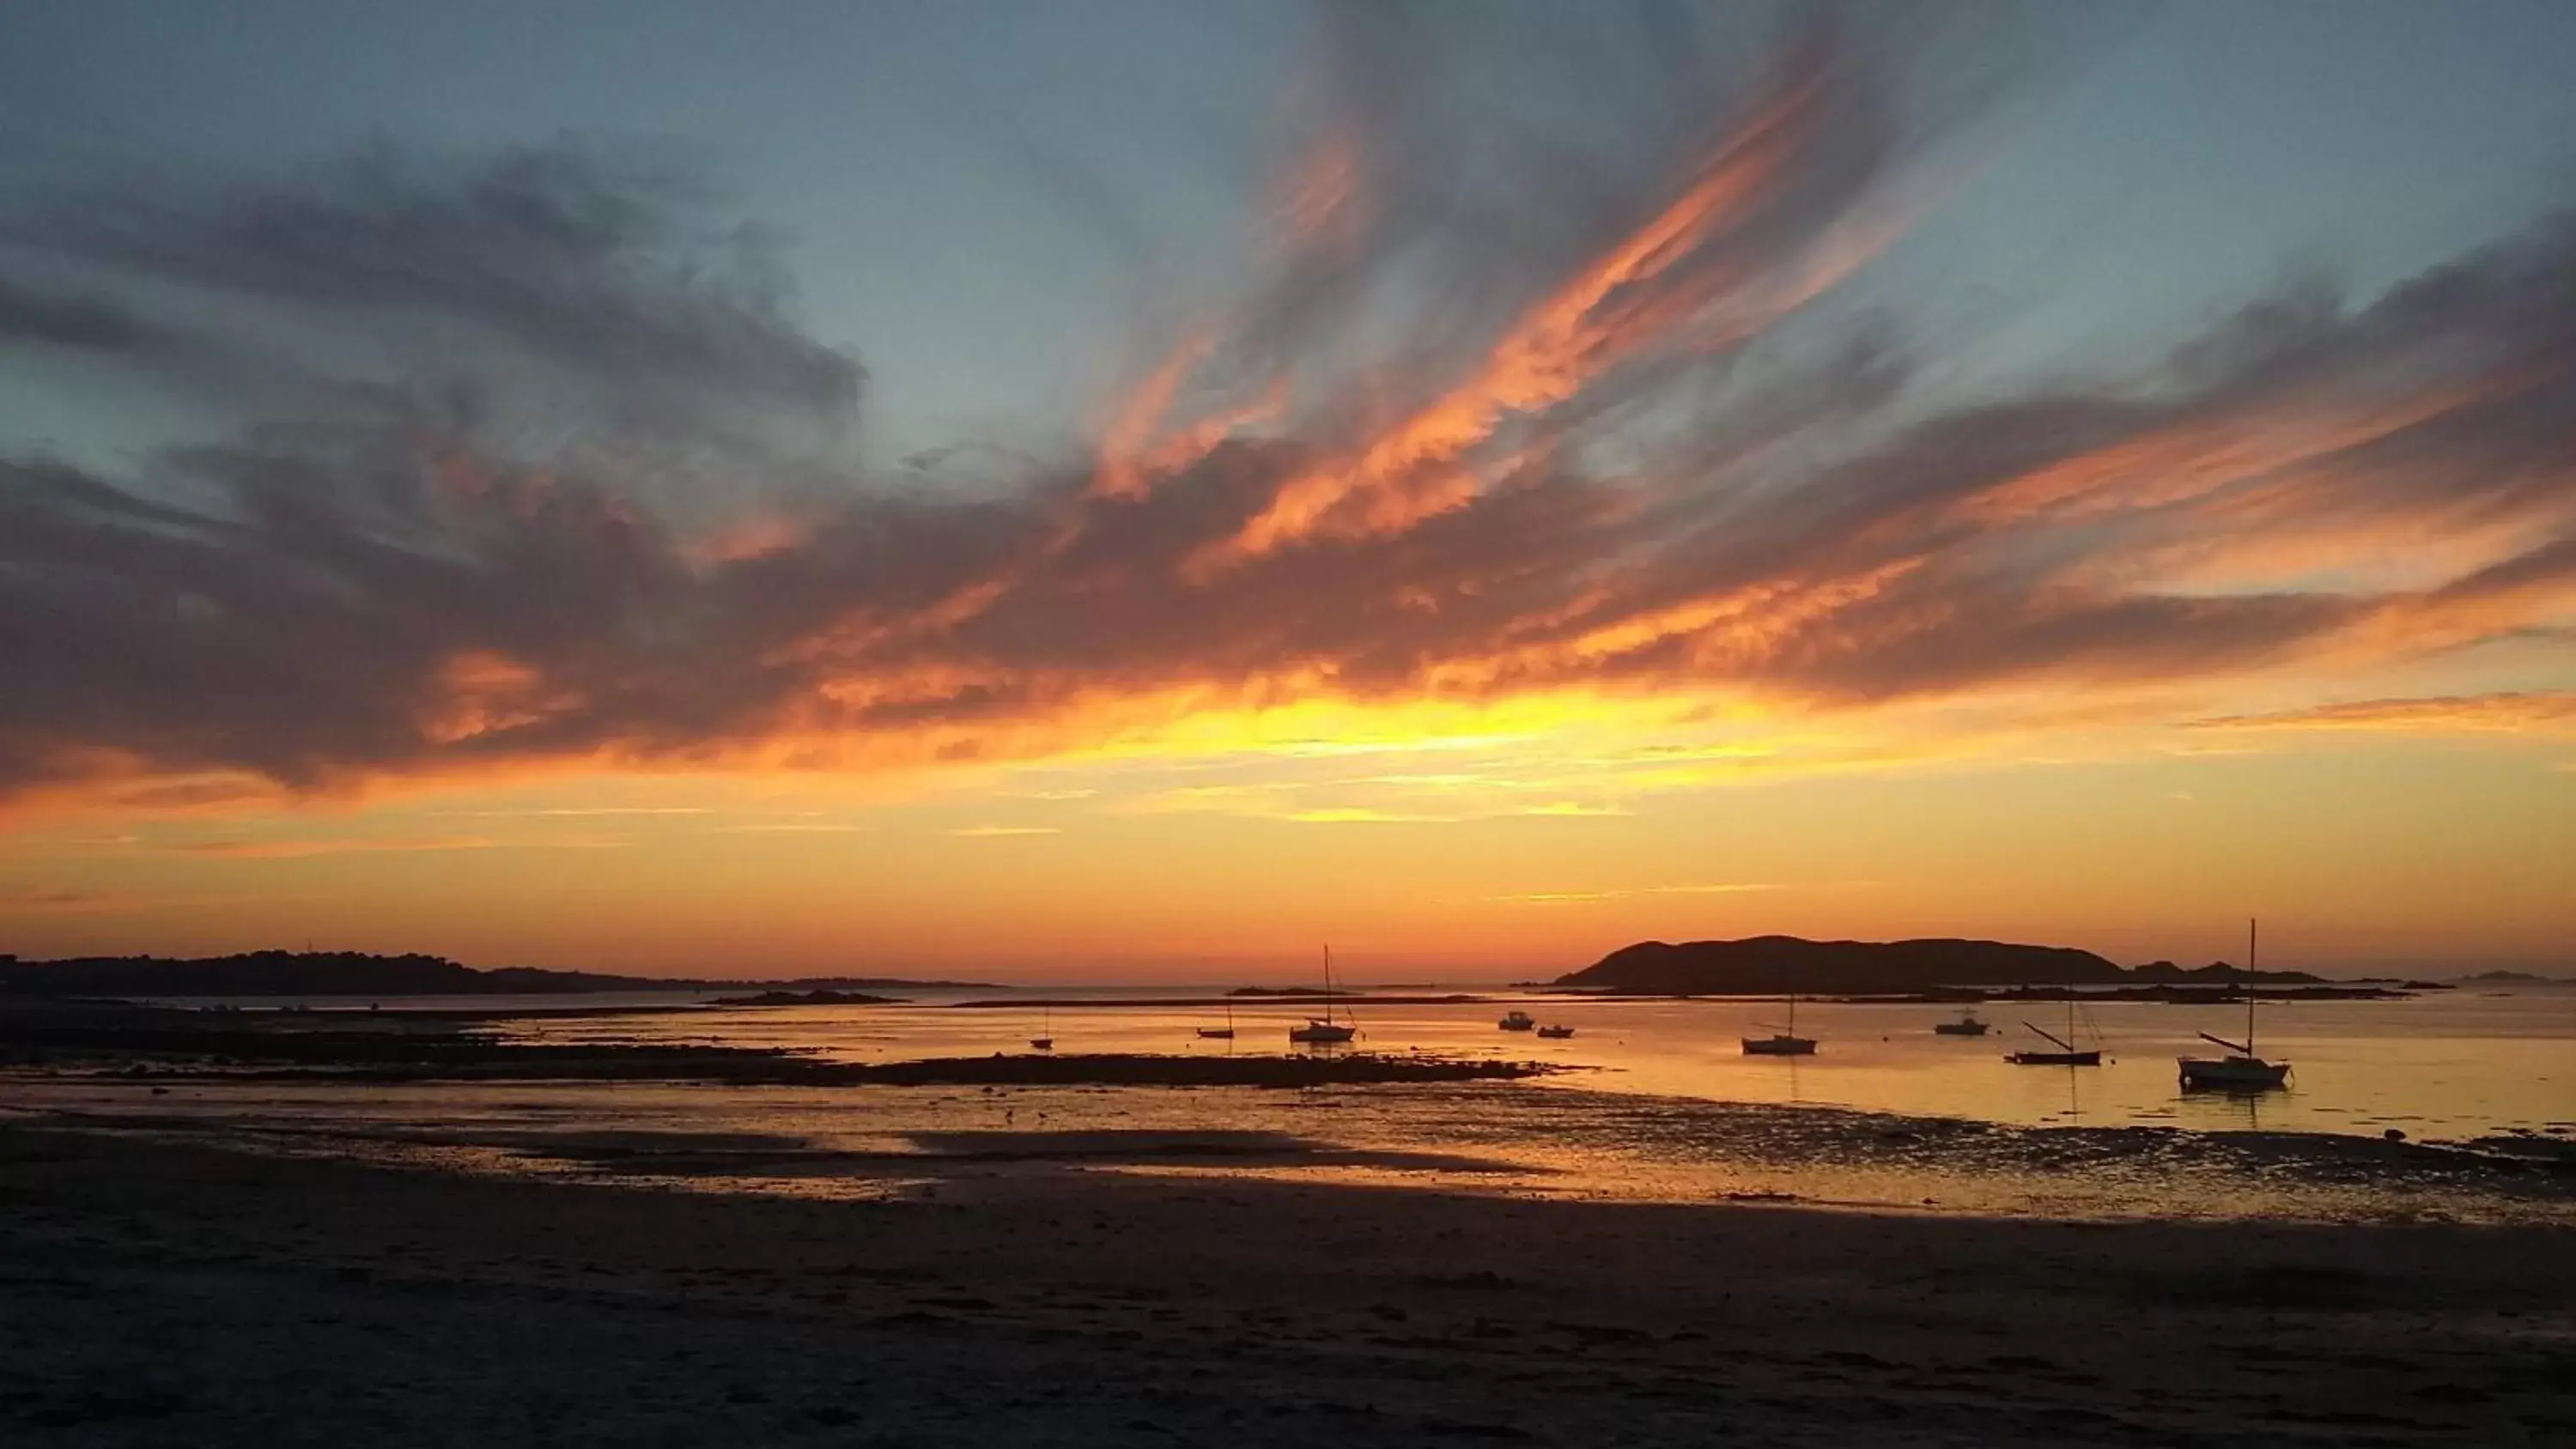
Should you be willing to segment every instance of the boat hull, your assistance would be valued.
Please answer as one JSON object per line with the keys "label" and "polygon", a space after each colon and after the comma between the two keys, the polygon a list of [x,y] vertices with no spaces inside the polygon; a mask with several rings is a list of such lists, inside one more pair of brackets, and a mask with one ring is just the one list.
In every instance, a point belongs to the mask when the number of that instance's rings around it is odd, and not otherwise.
{"label": "boat hull", "polygon": [[1236,1033],[1230,1028],[1217,1029],[1201,1028],[1196,1031],[1197,1037],[1209,1039],[1232,1039]]}
{"label": "boat hull", "polygon": [[1289,1029],[1288,1038],[1291,1043],[1308,1045],[1349,1043],[1355,1037],[1356,1028],[1332,1025],[1311,1024],[1303,1027]]}
{"label": "boat hull", "polygon": [[1554,1040],[1571,1039],[1575,1034],[1574,1029],[1567,1027],[1544,1027],[1537,1030],[1537,1035],[1542,1038]]}
{"label": "boat hull", "polygon": [[2232,1057],[2219,1059],[2178,1058],[2180,1083],[2183,1087],[2230,1090],[2267,1090],[2284,1086],[2290,1070],[2290,1063],[2272,1063],[2253,1058]]}
{"label": "boat hull", "polygon": [[1937,1023],[1932,1030],[1936,1035],[1954,1036],[1981,1037],[1988,1034],[1990,1028],[1987,1023]]}
{"label": "boat hull", "polygon": [[2008,1063],[2020,1065],[2064,1066],[2100,1066],[2103,1054],[2097,1050],[2066,1052],[2027,1051],[2008,1054],[2005,1059]]}
{"label": "boat hull", "polygon": [[1799,1056],[1816,1054],[1817,1040],[1784,1035],[1777,1035],[1770,1038],[1741,1038],[1742,1054],[1766,1056]]}

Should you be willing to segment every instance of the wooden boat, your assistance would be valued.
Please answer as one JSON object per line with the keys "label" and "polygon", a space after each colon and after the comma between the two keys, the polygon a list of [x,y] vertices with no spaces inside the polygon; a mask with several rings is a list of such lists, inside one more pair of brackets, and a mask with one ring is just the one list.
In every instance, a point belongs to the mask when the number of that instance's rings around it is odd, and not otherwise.
{"label": "wooden boat", "polygon": [[1345,1022],[1337,1023],[1332,1020],[1333,1001],[1333,982],[1330,950],[1327,944],[1324,955],[1324,985],[1325,1005],[1323,1017],[1309,1017],[1304,1025],[1290,1028],[1287,1039],[1293,1044],[1310,1046],[1349,1043],[1356,1035],[1355,1021],[1348,1020],[1348,1011],[1345,1007]]}
{"label": "wooden boat", "polygon": [[1569,1025],[1553,1024],[1537,1028],[1536,1035],[1541,1038],[1559,1040],[1572,1038],[1575,1034],[1575,1028]]}
{"label": "wooden boat", "polygon": [[2075,1031],[2074,1009],[2075,999],[2071,991],[2067,999],[2067,1036],[2062,1038],[2027,1021],[2023,1023],[2026,1028],[2051,1043],[2056,1051],[2026,1050],[2008,1054],[2005,1059],[2009,1063],[2021,1065],[2064,1066],[2100,1066],[2103,1053],[2098,1049],[2079,1049],[2071,1040]]}
{"label": "wooden boat", "polygon": [[2244,1041],[2240,1044],[2203,1032],[2201,1038],[2228,1049],[2229,1055],[2222,1058],[2178,1058],[2180,1085],[2186,1089],[2241,1091],[2262,1091],[2284,1087],[2291,1064],[2264,1061],[2255,1050],[2257,922],[2249,918],[2247,979],[2244,987],[2247,1017]]}
{"label": "wooden boat", "polygon": [[1768,1038],[1741,1038],[1741,1048],[1744,1055],[1783,1056],[1813,1055],[1817,1052],[1818,1040],[1795,1035],[1795,1017],[1799,994],[1793,990],[1788,997],[1788,1023]]}

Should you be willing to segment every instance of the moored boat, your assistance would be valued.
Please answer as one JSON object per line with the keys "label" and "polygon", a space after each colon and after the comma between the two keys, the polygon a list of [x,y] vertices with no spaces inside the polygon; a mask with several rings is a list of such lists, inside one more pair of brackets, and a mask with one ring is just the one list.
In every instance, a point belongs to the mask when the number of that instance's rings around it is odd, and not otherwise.
{"label": "moored boat", "polygon": [[1948,1036],[1985,1036],[1991,1029],[1991,1024],[1977,1017],[1973,1008],[1965,1008],[1957,1020],[1937,1023],[1932,1027],[1933,1033]]}
{"label": "moored boat", "polygon": [[2266,1061],[2255,1050],[2257,922],[2249,917],[2248,960],[2244,988],[2247,1016],[2244,1042],[2236,1043],[2204,1032],[2198,1034],[2205,1040],[2228,1049],[2229,1055],[2221,1058],[2178,1058],[2180,1085],[2186,1089],[2261,1091],[2284,1087],[2291,1065]]}
{"label": "moored boat", "polygon": [[1818,1039],[1801,1037],[1795,1034],[1795,1018],[1799,994],[1793,990],[1788,994],[1788,1020],[1786,1025],[1767,1038],[1740,1038],[1743,1055],[1795,1056],[1816,1054]]}
{"label": "moored boat", "polygon": [[1560,1040],[1572,1038],[1575,1034],[1575,1028],[1569,1025],[1553,1024],[1536,1028],[1539,1038]]}
{"label": "moored boat", "polygon": [[1508,1012],[1498,1021],[1499,1030],[1516,1032],[1533,1030],[1537,1025],[1535,1019],[1523,1011],[1515,1009]]}
{"label": "moored boat", "polygon": [[1292,1044],[1313,1046],[1350,1043],[1356,1036],[1356,1023],[1347,1019],[1349,1014],[1345,1007],[1345,1022],[1333,1021],[1334,992],[1330,948],[1326,945],[1324,955],[1324,987],[1325,1005],[1323,1016],[1308,1018],[1304,1025],[1290,1028],[1287,1035]]}
{"label": "moored boat", "polygon": [[2010,1064],[2054,1066],[2101,1066],[2103,1053],[2098,1049],[2081,1049],[2072,1040],[2075,1033],[2075,999],[2071,989],[2067,998],[2067,1035],[2062,1038],[2025,1020],[2024,1027],[2049,1042],[2056,1050],[2025,1050],[2007,1054],[2005,1060]]}

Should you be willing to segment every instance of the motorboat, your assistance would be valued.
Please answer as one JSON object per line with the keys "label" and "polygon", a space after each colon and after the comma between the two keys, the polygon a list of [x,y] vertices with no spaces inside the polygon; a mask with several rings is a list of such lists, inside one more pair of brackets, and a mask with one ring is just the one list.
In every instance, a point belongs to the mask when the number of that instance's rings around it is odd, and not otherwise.
{"label": "motorboat", "polygon": [[1961,1016],[1956,1020],[1935,1023],[1931,1030],[1936,1034],[1950,1036],[1964,1036],[1983,1037],[1991,1031],[1991,1024],[1977,1017],[1973,1008],[1963,1009]]}
{"label": "motorboat", "polygon": [[1570,1025],[1552,1024],[1536,1028],[1536,1036],[1545,1039],[1560,1040],[1573,1038],[1576,1029]]}
{"label": "motorboat", "polygon": [[1498,1029],[1509,1032],[1524,1032],[1534,1030],[1538,1025],[1534,1018],[1525,1012],[1515,1009],[1506,1013],[1498,1022]]}

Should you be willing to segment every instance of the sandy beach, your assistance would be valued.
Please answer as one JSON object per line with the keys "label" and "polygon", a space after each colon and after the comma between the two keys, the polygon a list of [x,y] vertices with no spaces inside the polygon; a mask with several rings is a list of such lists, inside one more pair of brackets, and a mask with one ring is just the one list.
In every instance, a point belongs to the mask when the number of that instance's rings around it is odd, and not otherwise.
{"label": "sandy beach", "polygon": [[0,1417],[19,1442],[76,1444],[991,1443],[1712,1443],[2543,1444],[2576,1436],[2576,1258],[2564,1228],[2058,1223],[1778,1207],[1586,1203],[1099,1170],[1102,1155],[958,1163],[930,1181],[911,1171],[878,1200],[828,1201],[536,1180],[247,1153],[194,1142],[19,1122],[0,1127]]}

